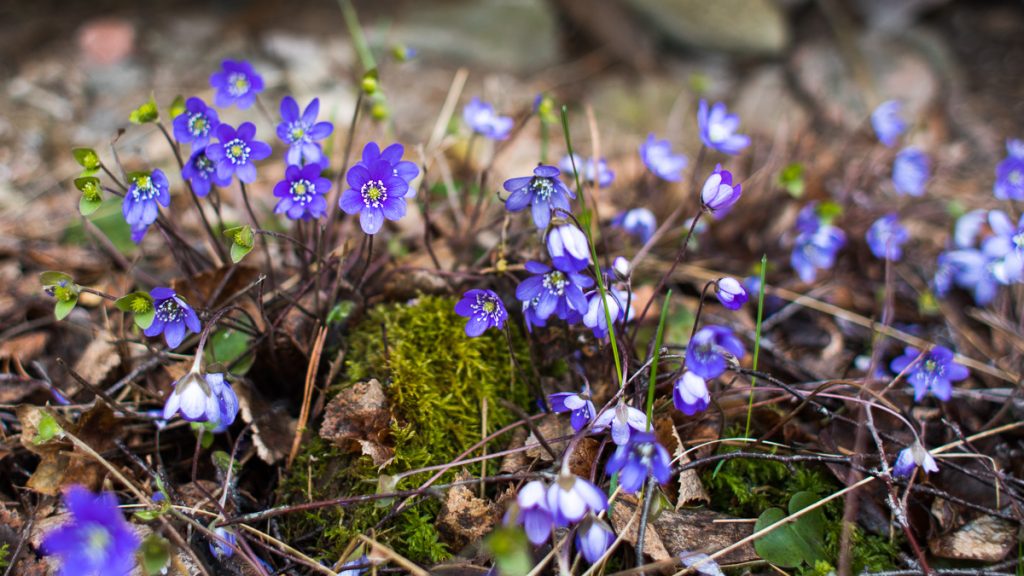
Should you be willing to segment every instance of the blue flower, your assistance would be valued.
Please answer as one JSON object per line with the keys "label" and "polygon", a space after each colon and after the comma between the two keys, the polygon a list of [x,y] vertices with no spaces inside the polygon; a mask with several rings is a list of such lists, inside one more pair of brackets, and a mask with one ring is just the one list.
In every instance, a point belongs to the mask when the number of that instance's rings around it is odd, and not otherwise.
{"label": "blue flower", "polygon": [[996,178],[993,189],[995,197],[1002,200],[1024,200],[1024,140],[1010,139],[1007,143],[1007,157],[996,166]]}
{"label": "blue flower", "polygon": [[199,333],[201,329],[200,321],[194,310],[172,289],[164,287],[156,287],[149,292],[154,301],[155,316],[151,325],[143,331],[146,336],[151,337],[163,334],[168,347],[173,349],[180,345],[187,332]]}
{"label": "blue flower", "polygon": [[544,321],[554,313],[559,319],[568,320],[571,310],[581,314],[586,311],[587,301],[582,290],[593,285],[593,279],[576,272],[564,272],[535,261],[525,263],[526,270],[534,275],[520,282],[516,290],[516,298],[525,302],[538,298],[534,314]]}
{"label": "blue flower", "polygon": [[190,97],[185,103],[185,110],[173,119],[173,125],[174,138],[179,142],[191,144],[193,150],[205,148],[209,144],[211,137],[220,122],[216,110],[206,105],[200,98]]}
{"label": "blue flower", "polygon": [[1007,285],[1024,281],[1024,216],[1022,216],[1015,225],[1006,213],[998,210],[993,210],[988,213],[988,224],[992,231],[992,235],[986,238],[982,244],[982,252],[993,262],[991,267],[994,277],[1002,284]]}
{"label": "blue flower", "polygon": [[532,215],[535,225],[541,229],[545,229],[549,224],[552,210],[559,209],[568,212],[570,208],[568,198],[575,199],[575,195],[559,178],[560,170],[554,166],[538,165],[534,170],[534,176],[519,177],[506,180],[503,186],[510,194],[506,201],[506,209],[512,212],[518,212],[525,209],[528,205],[532,206]]}
{"label": "blue flower", "polygon": [[999,284],[994,273],[994,266],[992,260],[980,250],[974,249],[963,249],[944,252],[939,255],[937,268],[933,282],[933,287],[937,296],[944,297],[954,285],[971,292],[977,306],[985,306],[993,300],[998,292]]}
{"label": "blue flower", "polygon": [[[597,289],[587,294],[588,302],[587,308],[582,318],[584,325],[591,329],[596,339],[602,339],[608,337],[609,329],[605,312],[605,307],[601,305],[601,295]],[[607,286],[604,301],[611,319],[613,323],[632,320],[633,314],[632,306],[628,313],[628,317],[625,308],[628,297],[626,292]]]}
{"label": "blue flower", "polygon": [[264,90],[264,82],[261,76],[256,74],[250,63],[246,61],[223,60],[221,70],[211,75],[210,80],[211,86],[216,89],[215,104],[222,108],[236,105],[241,109],[247,109],[255,103],[257,94]]}
{"label": "blue flower", "polygon": [[163,172],[157,168],[151,172],[134,175],[122,203],[122,210],[125,220],[133,229],[138,228],[144,229],[155,221],[159,214],[159,206],[168,207],[170,202],[169,181]]}
{"label": "blue flower", "polygon": [[601,489],[584,479],[571,474],[564,473],[559,475],[555,482],[548,488],[546,497],[548,508],[553,516],[555,527],[565,527],[578,522],[589,512],[596,514],[606,509],[608,504],[607,497]]}
{"label": "blue flower", "polygon": [[698,113],[698,126],[701,139],[704,144],[710,148],[729,155],[736,155],[750,144],[749,136],[736,133],[741,119],[735,114],[728,114],[725,104],[720,102],[716,103],[709,109],[706,100],[702,99],[699,104]]}
{"label": "blue flower", "polygon": [[725,372],[728,365],[724,355],[729,354],[737,359],[742,359],[745,353],[742,342],[735,335],[731,329],[721,326],[709,325],[700,329],[688,343],[686,351],[686,368],[706,380],[716,378]]}
{"label": "blue flower", "polygon": [[222,373],[201,374],[197,364],[184,376],[174,383],[174,389],[168,397],[163,410],[163,420],[169,420],[179,413],[183,419],[192,422],[209,422],[215,424],[214,432],[221,432],[227,429],[234,421],[239,410],[239,404],[237,396],[230,384],[225,379]]}
{"label": "blue flower", "polygon": [[272,150],[270,146],[264,142],[255,140],[256,128],[252,122],[244,122],[236,129],[225,123],[221,123],[215,131],[219,142],[209,145],[206,149],[206,156],[216,164],[216,174],[219,179],[224,180],[236,176],[241,182],[248,183],[255,181],[257,173],[253,162],[267,158],[271,154]]}
{"label": "blue flower", "polygon": [[554,519],[547,501],[547,487],[541,480],[533,480],[522,487],[516,497],[516,503],[506,512],[505,523],[515,522],[523,527],[529,541],[535,545],[540,545],[548,539],[554,527]]}
{"label": "blue flower", "polygon": [[908,195],[918,197],[923,195],[925,191],[925,185],[930,175],[930,162],[928,156],[918,148],[912,147],[906,147],[895,156],[893,167],[892,180],[895,191],[900,195]]}
{"label": "blue flower", "polygon": [[[409,185],[419,174],[419,168],[414,162],[403,160],[404,148],[400,143],[393,143],[381,151],[376,142],[368,142],[362,152],[361,161],[364,166],[370,166],[380,159],[391,165],[393,175],[399,177]],[[406,194],[406,198],[414,198],[416,190],[412,189]]]}
{"label": "blue flower", "polygon": [[573,428],[577,433],[581,430],[593,419],[596,412],[595,406],[591,400],[589,395],[584,392],[579,393],[563,392],[550,394],[548,400],[554,413],[571,412],[570,421]]}
{"label": "blue flower", "polygon": [[682,177],[682,172],[688,164],[688,158],[682,154],[673,154],[668,140],[656,140],[655,135],[650,133],[645,142],[640,145],[639,153],[643,162],[648,169],[660,179],[672,182],[678,182]]}
{"label": "blue flower", "polygon": [[276,184],[273,192],[275,197],[280,198],[274,210],[277,214],[285,213],[292,220],[321,218],[326,213],[327,203],[325,196],[331,185],[331,181],[321,176],[321,166],[317,163],[312,163],[300,168],[295,165],[290,165],[286,168],[285,179]]}
{"label": "blue flower", "polygon": [[902,257],[902,246],[909,238],[908,230],[899,223],[897,214],[893,213],[881,217],[874,222],[866,233],[866,240],[874,256],[880,259],[885,259],[898,262]]}
{"label": "blue flower", "polygon": [[290,96],[285,96],[280,105],[280,112],[283,121],[277,126],[277,136],[289,146],[285,161],[290,165],[298,165],[314,163],[320,163],[323,159],[321,147],[315,141],[324,139],[332,133],[333,125],[329,122],[316,122],[319,110],[319,99],[315,98],[310,102],[300,117],[297,101]]}
{"label": "blue flower", "polygon": [[534,298],[534,299],[522,302],[522,310],[526,326],[529,332],[532,333],[533,327],[546,327],[546,319],[538,316],[536,312],[537,306],[539,302],[539,298]]}
{"label": "blue flower", "polygon": [[494,140],[504,140],[508,137],[513,125],[512,117],[499,116],[492,105],[475,97],[463,108],[463,119],[467,126],[475,133]]}
{"label": "blue flower", "polygon": [[651,211],[645,208],[635,208],[624,212],[612,219],[611,224],[620,227],[641,242],[646,243],[654,234],[657,228],[657,224],[655,216]]}
{"label": "blue flower", "polygon": [[231,183],[231,177],[222,178],[217,175],[216,163],[207,156],[205,148],[200,148],[193,151],[191,155],[181,170],[182,178],[190,182],[193,192],[200,197],[204,197],[208,195],[213,184],[223,188]]}
{"label": "blue flower", "polygon": [[584,520],[576,530],[575,539],[576,548],[590,564],[597,562],[605,553],[615,540],[615,535],[610,528],[602,521],[591,516]]}
{"label": "blue flower", "polygon": [[591,430],[595,433],[602,433],[610,427],[613,442],[617,445],[625,445],[633,433],[646,431],[647,427],[647,418],[645,413],[631,406],[626,405],[621,399],[616,406],[601,413],[594,422]]}
{"label": "blue flower", "polygon": [[816,203],[812,202],[805,206],[798,215],[797,226],[798,233],[791,256],[791,265],[797,272],[802,281],[809,283],[815,281],[818,269],[830,269],[834,264],[835,258],[839,250],[845,245],[846,239],[843,231],[832,225],[823,223],[816,211]]}
{"label": "blue flower", "polygon": [[938,472],[938,467],[934,459],[929,452],[922,447],[916,440],[911,446],[900,451],[893,467],[893,476],[901,478],[909,478],[913,473],[916,467],[920,467],[924,472],[929,473]]}
{"label": "blue flower", "polygon": [[209,549],[212,555],[218,559],[224,559],[232,557],[234,553],[232,546],[236,546],[237,538],[235,533],[227,529],[218,526],[212,531],[222,540],[211,539],[209,545]]}
{"label": "blue flower", "polygon": [[619,472],[619,483],[623,491],[628,494],[634,494],[640,490],[648,476],[652,476],[661,484],[667,483],[671,478],[671,467],[669,454],[663,446],[657,442],[653,433],[647,432],[636,432],[630,438],[628,443],[624,445],[619,445],[606,465],[606,472],[609,476]]}
{"label": "blue flower", "polygon": [[[370,562],[367,556],[364,553],[363,555],[347,562],[342,565],[338,576],[361,576],[366,572]],[[273,571],[268,569],[268,573]]]}
{"label": "blue flower", "polygon": [[723,277],[716,281],[716,295],[721,304],[728,309],[733,310],[739,310],[748,300],[748,296],[747,292],[741,284],[733,278],[729,277]]}
{"label": "blue flower", "polygon": [[707,409],[710,402],[710,396],[704,378],[690,371],[686,371],[675,383],[673,389],[673,401],[676,408],[688,416],[692,416]]}
{"label": "blue flower", "polygon": [[704,209],[712,214],[716,219],[725,216],[732,207],[742,196],[741,185],[737,184],[733,187],[733,178],[731,172],[722,169],[719,163],[713,173],[708,177],[703,186],[701,194],[701,201]]}
{"label": "blue flower", "polygon": [[46,555],[58,555],[61,559],[60,576],[115,576],[126,575],[136,567],[135,553],[142,543],[118,508],[116,496],[109,492],[94,494],[81,485],[72,485],[65,491],[63,500],[71,516],[70,521],[44,535],[41,545],[41,552]]}
{"label": "blue flower", "polygon": [[566,155],[560,160],[559,165],[560,170],[568,175],[574,174],[573,163],[575,159],[575,168],[580,174],[582,180],[588,183],[597,183],[600,188],[604,188],[612,184],[615,178],[615,172],[609,169],[606,160],[603,158],[598,159],[596,164],[594,158],[589,158],[584,162],[582,158],[577,153],[572,156]]}
{"label": "blue flower", "polygon": [[579,272],[591,266],[591,251],[586,235],[576,226],[569,224],[562,224],[554,227],[547,235],[546,244],[549,254],[555,267],[565,272]]}
{"label": "blue flower", "polygon": [[491,290],[481,289],[468,290],[454,308],[458,315],[469,318],[465,328],[465,333],[470,337],[476,337],[481,335],[489,328],[502,329],[508,315],[503,303],[498,295]]}
{"label": "blue flower", "polygon": [[[917,362],[906,376],[908,381],[914,388],[915,401],[921,401],[929,392],[940,400],[947,401],[951,398],[953,382],[963,380],[969,376],[969,370],[955,361],[953,353],[947,348],[940,346],[934,346]],[[898,374],[902,373],[921,355],[921,351],[913,347],[906,347],[903,355],[894,359],[889,366],[892,372]]]}
{"label": "blue flower", "polygon": [[[406,213],[406,196],[409,190],[409,182],[398,173],[399,160],[403,150],[401,146],[391,145],[384,151],[388,154],[379,154],[377,145],[373,142],[373,146],[367,145],[363,153],[364,161],[359,162],[349,169],[346,178],[349,188],[344,191],[339,200],[339,207],[348,214],[360,214],[360,226],[366,234],[374,235],[381,230],[385,219],[395,221],[401,219]],[[371,157],[369,162],[364,160]]]}
{"label": "blue flower", "polygon": [[902,106],[900,102],[895,100],[890,100],[882,103],[873,111],[870,118],[872,126],[880,142],[886,146],[891,147],[895,145],[896,141],[906,130],[906,124],[901,116],[901,112]]}

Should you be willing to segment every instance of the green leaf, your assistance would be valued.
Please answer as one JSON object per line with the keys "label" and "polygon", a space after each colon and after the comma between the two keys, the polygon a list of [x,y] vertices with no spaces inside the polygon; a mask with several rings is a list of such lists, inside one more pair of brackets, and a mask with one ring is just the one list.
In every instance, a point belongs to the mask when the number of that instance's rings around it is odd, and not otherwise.
{"label": "green leaf", "polygon": [[336,325],[348,319],[355,307],[354,301],[346,300],[342,300],[335,305],[330,311],[326,319],[327,323],[330,325]]}
{"label": "green leaf", "polygon": [[37,445],[44,444],[55,438],[63,436],[63,430],[52,414],[44,412],[37,426],[35,438],[33,438],[33,443]]}
{"label": "green leaf", "polygon": [[254,246],[254,234],[250,225],[234,227],[224,230],[223,234],[232,241],[232,245],[230,249],[230,255],[233,262],[236,263],[240,262],[247,254],[251,252]]}
{"label": "green leaf", "polygon": [[42,285],[48,287],[61,285],[61,283],[73,284],[73,277],[65,273],[57,271],[45,271],[40,274],[40,281]]}
{"label": "green leaf", "polygon": [[137,125],[155,122],[159,119],[159,111],[155,100],[152,95],[149,100],[130,113],[129,118],[130,122]]}
{"label": "green leaf", "polygon": [[816,211],[825,224],[831,224],[832,221],[842,215],[843,209],[841,205],[832,201],[826,201],[819,204]]}
{"label": "green leaf", "polygon": [[162,509],[157,509],[153,510],[140,510],[134,513],[135,517],[144,522],[152,521],[158,518],[164,514],[166,510]]}
{"label": "green leaf", "polygon": [[72,150],[72,153],[77,163],[84,168],[91,171],[99,170],[101,166],[101,163],[97,153],[92,148],[77,148]]}
{"label": "green leaf", "polygon": [[173,119],[185,112],[185,100],[182,95],[178,95],[172,102],[169,108],[168,113],[169,117]]}
{"label": "green leaf", "polygon": [[143,569],[150,576],[155,576],[162,573],[171,561],[170,543],[162,537],[156,534],[152,534],[144,539],[138,552]]}
{"label": "green leaf", "polygon": [[244,247],[240,245],[233,243],[230,249],[230,256],[233,263],[238,263],[247,255],[252,251],[253,247]]}
{"label": "green leaf", "polygon": [[96,199],[90,199],[84,195],[80,198],[79,207],[79,211],[83,216],[87,216],[95,212],[101,205],[103,201]]}
{"label": "green leaf", "polygon": [[[248,334],[234,329],[224,328],[214,332],[210,337],[205,350],[205,360],[208,365],[218,363],[224,366],[230,365],[244,355],[249,349],[251,338]],[[251,353],[232,369],[232,373],[240,375],[245,373],[251,366],[254,358]]]}
{"label": "green leaf", "polygon": [[78,299],[77,294],[70,300],[58,300],[55,305],[55,316],[58,321],[62,320],[67,317],[77,304]]}
{"label": "green leaf", "polygon": [[[800,566],[804,559],[803,553],[794,546],[795,534],[790,530],[788,525],[782,525],[754,542],[755,551],[765,560],[780,567],[793,568]],[[778,508],[770,508],[760,515],[754,526],[754,533],[781,520],[786,517],[786,513]]]}
{"label": "green leaf", "polygon": [[494,530],[484,541],[485,546],[494,558],[500,573],[504,576],[524,576],[530,572],[533,567],[531,551],[525,533],[521,528],[501,527]]}
{"label": "green leaf", "polygon": [[779,174],[777,180],[779,185],[785,189],[792,197],[799,198],[803,196],[805,190],[804,167],[802,163],[791,163],[784,168]]}
{"label": "green leaf", "polygon": [[153,298],[146,292],[138,291],[126,295],[115,301],[115,306],[121,310],[132,314],[134,322],[140,329],[145,330],[151,325],[155,316],[155,308]]}
{"label": "green leaf", "polygon": [[[795,534],[804,544],[804,558],[810,566],[821,560],[826,560],[824,545],[824,534],[827,528],[823,510],[819,507],[803,515],[790,527]],[[788,508],[791,515],[818,502],[819,498],[811,492],[796,492],[790,499]]]}

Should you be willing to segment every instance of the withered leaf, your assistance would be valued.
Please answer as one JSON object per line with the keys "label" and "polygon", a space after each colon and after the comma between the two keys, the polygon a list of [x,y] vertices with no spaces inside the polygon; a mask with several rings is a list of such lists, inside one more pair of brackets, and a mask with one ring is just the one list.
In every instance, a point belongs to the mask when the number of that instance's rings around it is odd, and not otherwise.
{"label": "withered leaf", "polygon": [[268,464],[273,464],[286,457],[289,452],[297,422],[283,407],[269,404],[248,380],[240,379],[233,384],[239,401],[240,414],[244,422],[252,425],[253,439],[259,458]]}
{"label": "withered leaf", "polygon": [[[678,478],[678,490],[676,504],[676,510],[685,505],[700,501],[710,504],[710,499],[695,469],[682,471]],[[678,466],[688,463],[692,460],[686,455],[684,446],[672,419],[667,417],[658,419],[655,423],[655,430],[658,441],[671,453]]]}
{"label": "withered leaf", "polygon": [[443,540],[450,545],[453,550],[461,550],[471,543],[478,542],[487,535],[498,521],[499,515],[495,505],[489,501],[475,496],[469,486],[457,486],[449,489],[436,522],[436,526]]}
{"label": "withered leaf", "polygon": [[1002,560],[1012,551],[1016,549],[1017,526],[1000,518],[984,515],[966,524],[954,532],[929,540],[929,551],[938,557],[991,563]]}
{"label": "withered leaf", "polygon": [[337,394],[328,404],[320,431],[321,437],[344,449],[370,456],[376,466],[383,467],[393,459],[394,450],[390,443],[390,425],[392,418],[385,393],[378,380],[373,379],[366,382],[359,382]]}

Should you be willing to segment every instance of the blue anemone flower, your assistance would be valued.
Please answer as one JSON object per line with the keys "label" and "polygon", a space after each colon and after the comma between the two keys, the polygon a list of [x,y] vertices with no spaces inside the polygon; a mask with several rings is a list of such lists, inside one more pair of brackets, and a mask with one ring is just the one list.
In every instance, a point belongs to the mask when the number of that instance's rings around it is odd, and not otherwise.
{"label": "blue anemone flower", "polygon": [[698,114],[698,128],[702,142],[710,148],[729,155],[736,155],[750,144],[749,136],[735,133],[739,127],[740,120],[737,115],[728,113],[724,103],[717,102],[709,109],[706,100],[702,99],[699,103]]}
{"label": "blue anemone flower", "polygon": [[684,154],[673,154],[669,140],[657,140],[654,134],[650,133],[645,142],[640,145],[639,153],[644,164],[654,175],[663,180],[677,183],[682,177],[682,172],[688,164],[688,159]]}
{"label": "blue anemone flower", "polygon": [[930,174],[930,162],[926,153],[916,147],[906,147],[896,154],[893,165],[892,180],[895,191],[900,195],[908,195],[916,197],[922,196],[925,191],[925,186]]}
{"label": "blue anemone flower", "polygon": [[494,140],[503,140],[507,139],[514,123],[512,118],[498,115],[491,104],[474,97],[463,109],[463,122],[475,133]]}
{"label": "blue anemone flower", "polygon": [[506,201],[506,209],[512,212],[520,212],[528,206],[532,206],[532,217],[535,224],[539,229],[546,229],[550,221],[552,210],[559,209],[568,212],[570,208],[568,199],[576,199],[575,195],[559,178],[560,170],[554,166],[538,165],[534,170],[534,175],[530,176],[513,178],[505,181],[503,186],[510,194]]}
{"label": "blue anemone flower", "polygon": [[244,122],[236,129],[225,123],[221,123],[215,131],[219,142],[209,145],[206,149],[206,157],[215,162],[217,177],[222,180],[236,176],[241,182],[248,183],[255,182],[257,175],[256,167],[253,162],[265,159],[272,153],[271,147],[264,142],[256,140],[256,126],[250,122]]}
{"label": "blue anemone flower", "polygon": [[508,317],[504,304],[498,295],[494,291],[483,289],[474,289],[466,292],[463,297],[455,306],[455,311],[458,315],[469,318],[465,328],[465,333],[470,337],[477,337],[484,333],[487,329],[492,328],[502,329]]}
{"label": "blue anemone flower", "polygon": [[312,163],[301,167],[292,164],[286,168],[285,178],[276,185],[273,192],[276,197],[280,198],[274,210],[277,214],[285,213],[292,220],[307,220],[324,217],[327,207],[326,195],[331,186],[331,180],[321,176],[321,166],[317,163]]}
{"label": "blue anemone flower", "polygon": [[216,163],[207,156],[205,147],[194,150],[189,158],[182,168],[181,173],[183,179],[189,182],[194,193],[200,197],[205,197],[209,194],[212,184],[223,188],[231,183],[231,177],[222,178],[217,174]]}
{"label": "blue anemone flower", "polygon": [[159,211],[159,206],[168,207],[170,203],[169,182],[165,174],[158,168],[149,173],[136,174],[132,178],[127,192],[124,197],[122,204],[123,217],[133,230],[138,229],[143,230],[158,219]]}
{"label": "blue anemone flower", "polygon": [[608,475],[619,473],[619,483],[623,491],[628,494],[634,494],[640,490],[648,476],[652,476],[661,484],[667,483],[671,478],[671,460],[667,451],[656,439],[653,433],[647,432],[634,432],[630,438],[628,444],[618,446],[611,458],[607,462],[605,470]]}
{"label": "blue anemone flower", "polygon": [[1007,141],[1007,156],[996,167],[996,178],[993,189],[995,197],[1002,200],[1024,200],[1024,140],[1012,139]]}
{"label": "blue anemone flower", "polygon": [[521,282],[516,289],[516,298],[524,302],[538,299],[535,311],[538,318],[545,320],[553,314],[566,321],[572,311],[582,314],[587,310],[587,301],[582,290],[593,286],[593,279],[577,272],[563,272],[536,261],[530,261],[525,264],[525,269],[533,275]]}
{"label": "blue anemone flower", "polygon": [[217,106],[223,108],[235,105],[244,110],[250,107],[255,103],[257,95],[264,90],[264,82],[261,76],[257,74],[250,63],[246,61],[237,61],[228,59],[223,61],[221,70],[211,75],[210,80],[211,86],[217,90],[214,101]]}
{"label": "blue anemone flower", "polygon": [[902,106],[900,102],[896,100],[890,100],[882,103],[873,111],[870,118],[872,126],[880,142],[886,146],[891,147],[895,145],[896,141],[906,130],[906,124],[901,115]]}
{"label": "blue anemone flower", "polygon": [[193,150],[204,148],[210,143],[211,138],[220,122],[216,110],[206,105],[204,101],[196,97],[191,97],[185,101],[185,110],[173,119],[173,131],[175,139],[180,143],[191,144]]}
{"label": "blue anemone flower", "polygon": [[165,287],[157,287],[150,290],[150,295],[153,299],[155,314],[151,325],[143,331],[146,336],[151,337],[163,334],[168,347],[173,349],[180,345],[187,332],[198,333],[202,330],[198,316],[183,298],[177,295],[173,289]]}
{"label": "blue anemone flower", "polygon": [[405,215],[407,207],[406,196],[409,191],[409,182],[398,173],[397,168],[402,151],[401,146],[389,146],[385,151],[388,155],[376,153],[378,149],[375,143],[372,148],[368,145],[364,149],[363,158],[374,158],[370,162],[360,161],[350,168],[346,176],[348,186],[339,199],[339,207],[348,214],[359,214],[361,227],[366,234],[373,235],[380,231],[385,220],[397,221]]}
{"label": "blue anemone flower", "polygon": [[686,368],[706,380],[716,378],[725,372],[728,365],[724,354],[728,354],[738,359],[742,359],[745,353],[743,344],[730,328],[716,325],[709,325],[700,329],[688,343],[686,351]]}
{"label": "blue anemone flower", "polygon": [[316,122],[319,110],[319,98],[314,98],[300,115],[297,102],[290,96],[285,96],[280,105],[280,113],[283,121],[277,125],[277,136],[289,146],[285,161],[290,165],[299,165],[315,163],[322,163],[323,158],[321,146],[316,141],[324,139],[333,132],[333,124],[325,121]]}
{"label": "blue anemone flower", "polygon": [[897,214],[893,213],[881,217],[874,222],[866,233],[866,240],[874,256],[878,258],[893,261],[899,261],[902,257],[902,245],[910,238],[907,230],[899,221]]}
{"label": "blue anemone flower", "polygon": [[[915,401],[920,402],[929,392],[941,401],[948,401],[952,396],[952,383],[969,377],[969,370],[955,361],[953,352],[942,346],[934,346],[915,364],[906,375],[908,382],[913,386]],[[896,358],[890,363],[890,369],[897,374],[904,372],[921,355],[921,351],[913,347],[906,347],[903,355]]]}
{"label": "blue anemone flower", "polygon": [[136,566],[135,554],[142,542],[118,508],[116,496],[109,492],[94,494],[82,485],[72,485],[64,492],[63,501],[70,514],[70,521],[46,533],[41,544],[41,551],[46,555],[55,555],[61,558],[60,576],[100,576],[129,574]]}

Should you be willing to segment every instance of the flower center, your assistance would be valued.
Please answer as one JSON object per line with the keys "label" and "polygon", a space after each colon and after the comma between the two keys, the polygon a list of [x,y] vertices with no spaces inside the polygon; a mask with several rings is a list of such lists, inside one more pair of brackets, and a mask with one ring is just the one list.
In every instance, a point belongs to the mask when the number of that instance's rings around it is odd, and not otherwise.
{"label": "flower center", "polygon": [[729,138],[729,130],[720,124],[711,124],[708,129],[708,138],[713,142],[719,142]]}
{"label": "flower center", "polygon": [[182,319],[184,315],[183,309],[172,299],[168,299],[163,302],[157,307],[156,316],[165,323],[172,322],[176,322]]}
{"label": "flower center", "polygon": [[99,561],[103,559],[107,556],[107,552],[112,542],[112,538],[108,530],[101,525],[95,523],[91,523],[82,528],[85,534],[86,554],[92,559]]}
{"label": "flower center", "polygon": [[1024,183],[1024,173],[1020,170],[1014,170],[1009,173],[1008,179],[1009,183],[1016,186]]}
{"label": "flower center", "polygon": [[548,200],[555,191],[555,187],[550,178],[542,177],[534,177],[530,185],[535,195],[542,200]]}
{"label": "flower center", "polygon": [[135,182],[136,186],[132,193],[133,197],[137,200],[147,200],[151,199],[156,195],[156,191],[154,187],[150,176],[141,176]]}
{"label": "flower center", "polygon": [[316,192],[314,184],[304,178],[291,183],[291,193],[294,201],[305,203],[308,203]]}
{"label": "flower center", "polygon": [[197,156],[194,162],[194,166],[198,172],[208,177],[208,174],[214,172],[214,163],[204,154]]}
{"label": "flower center", "polygon": [[209,130],[209,124],[205,115],[198,113],[190,114],[188,122],[188,128],[190,133],[194,136],[203,136],[207,134]]}
{"label": "flower center", "polygon": [[295,122],[290,125],[289,130],[289,135],[292,142],[296,142],[304,139],[306,132],[306,128],[301,122]]}
{"label": "flower center", "polygon": [[244,95],[250,90],[251,84],[247,76],[239,72],[236,72],[229,75],[228,80],[228,91],[231,95],[236,97]]}
{"label": "flower center", "polygon": [[498,304],[493,298],[486,295],[480,295],[472,307],[477,314],[491,319],[491,321],[495,321],[499,319],[500,313],[500,309]]}
{"label": "flower center", "polygon": [[227,143],[224,147],[227,155],[231,162],[237,165],[246,163],[250,154],[251,150],[247,143],[243,140],[239,138],[235,138]]}
{"label": "flower center", "polygon": [[1024,250],[1024,228],[1012,236],[1012,242],[1018,251]]}
{"label": "flower center", "polygon": [[569,283],[567,278],[563,272],[556,270],[544,275],[543,281],[543,285],[548,291],[560,296],[564,294],[566,285]]}
{"label": "flower center", "polygon": [[367,181],[361,188],[360,192],[366,206],[377,208],[382,206],[387,197],[387,189],[381,180]]}

